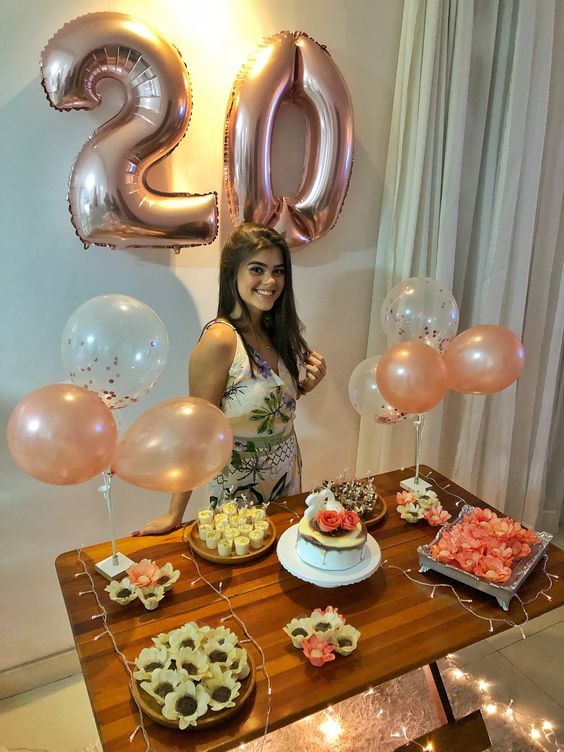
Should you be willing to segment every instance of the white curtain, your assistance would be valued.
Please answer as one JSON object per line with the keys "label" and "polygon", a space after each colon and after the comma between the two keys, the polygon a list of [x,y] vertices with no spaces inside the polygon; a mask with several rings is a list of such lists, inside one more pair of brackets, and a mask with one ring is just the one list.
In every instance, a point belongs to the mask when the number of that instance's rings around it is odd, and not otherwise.
{"label": "white curtain", "polygon": [[[544,529],[557,530],[563,494],[562,457],[563,436],[560,370],[564,324],[563,255],[560,227],[564,177],[562,130],[563,96],[556,77],[562,68],[561,49],[564,9],[552,0],[406,0],[400,47],[381,220],[378,241],[368,355],[383,353],[387,346],[380,324],[380,306],[388,290],[401,280],[416,275],[433,277],[451,288],[461,310],[459,331],[482,322],[506,325],[523,339],[527,361],[519,383],[496,395],[480,397],[449,393],[443,404],[427,415],[421,459],[510,515]],[[414,428],[406,423],[389,428],[362,420],[356,473],[386,470],[414,463]]]}

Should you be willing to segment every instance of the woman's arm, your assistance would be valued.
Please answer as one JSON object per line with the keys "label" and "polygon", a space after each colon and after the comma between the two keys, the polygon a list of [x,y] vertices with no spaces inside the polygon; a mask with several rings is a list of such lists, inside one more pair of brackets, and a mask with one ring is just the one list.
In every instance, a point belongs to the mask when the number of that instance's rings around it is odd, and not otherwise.
{"label": "woman's arm", "polygon": [[[191,396],[202,398],[219,407],[236,349],[237,341],[235,332],[227,325],[218,322],[206,331],[192,352],[189,365],[189,392]],[[173,493],[167,512],[147,523],[142,529],[134,531],[131,535],[136,536],[166,533],[181,524],[184,513],[191,496],[192,490]]]}

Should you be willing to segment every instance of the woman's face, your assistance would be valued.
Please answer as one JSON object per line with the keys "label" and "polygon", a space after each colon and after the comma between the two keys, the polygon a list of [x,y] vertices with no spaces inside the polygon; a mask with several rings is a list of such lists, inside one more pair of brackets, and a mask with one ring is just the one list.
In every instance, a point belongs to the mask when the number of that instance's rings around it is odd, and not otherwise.
{"label": "woman's face", "polygon": [[276,247],[269,247],[254,254],[245,260],[239,268],[237,275],[237,289],[241,298],[247,306],[250,313],[257,312],[261,313],[270,311],[284,289],[285,279],[285,266],[282,251]]}

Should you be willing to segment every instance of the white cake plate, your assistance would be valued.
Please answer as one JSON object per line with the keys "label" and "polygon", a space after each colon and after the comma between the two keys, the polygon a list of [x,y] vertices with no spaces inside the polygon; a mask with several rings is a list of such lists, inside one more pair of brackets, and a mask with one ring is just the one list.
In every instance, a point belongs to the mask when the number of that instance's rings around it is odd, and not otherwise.
{"label": "white cake plate", "polygon": [[375,539],[368,533],[364,554],[364,559],[358,564],[346,570],[341,571],[325,570],[319,569],[303,562],[297,553],[296,548],[298,525],[294,525],[286,530],[280,538],[277,547],[277,555],[280,562],[286,570],[299,579],[319,587],[331,588],[355,584],[371,576],[379,568],[381,561],[381,554],[379,546]]}

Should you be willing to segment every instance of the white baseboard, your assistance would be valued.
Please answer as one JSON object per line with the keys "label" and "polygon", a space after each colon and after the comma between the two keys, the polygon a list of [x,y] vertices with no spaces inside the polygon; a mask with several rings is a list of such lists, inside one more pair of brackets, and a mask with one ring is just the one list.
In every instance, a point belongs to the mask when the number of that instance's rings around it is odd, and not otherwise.
{"label": "white baseboard", "polygon": [[10,697],[60,680],[81,672],[78,656],[74,648],[38,659],[0,672],[0,699]]}

